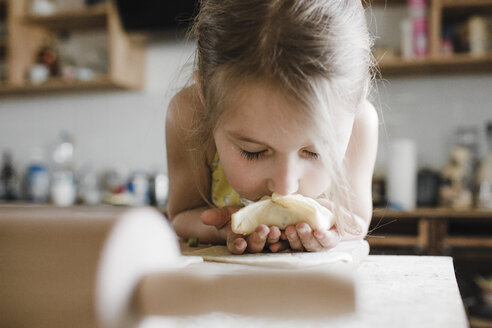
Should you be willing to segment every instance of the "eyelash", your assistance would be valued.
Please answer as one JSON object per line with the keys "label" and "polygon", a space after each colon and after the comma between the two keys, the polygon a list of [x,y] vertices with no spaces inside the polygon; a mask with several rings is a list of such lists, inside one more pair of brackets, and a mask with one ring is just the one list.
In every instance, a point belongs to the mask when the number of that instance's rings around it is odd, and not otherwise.
{"label": "eyelash", "polygon": [[255,152],[249,152],[242,149],[241,148],[240,152],[242,156],[248,160],[252,160],[251,161],[259,159],[264,156],[265,151]]}
{"label": "eyelash", "polygon": [[[240,151],[242,156],[248,160],[254,161],[252,160],[257,160],[263,157],[266,151],[254,152],[249,152],[242,149]],[[309,157],[314,160],[318,160],[320,157],[321,156],[317,153],[305,150],[303,152]]]}
{"label": "eyelash", "polygon": [[320,157],[321,156],[317,153],[306,150],[304,150],[304,153],[308,155],[311,159],[316,160],[318,160]]}

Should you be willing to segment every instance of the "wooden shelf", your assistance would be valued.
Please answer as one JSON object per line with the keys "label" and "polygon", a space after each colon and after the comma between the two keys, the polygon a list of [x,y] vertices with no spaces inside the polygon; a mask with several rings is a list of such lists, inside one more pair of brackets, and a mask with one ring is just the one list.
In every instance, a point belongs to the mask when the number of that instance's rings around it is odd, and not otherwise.
{"label": "wooden shelf", "polygon": [[492,71],[492,54],[490,53],[482,56],[473,56],[469,54],[458,54],[447,56],[442,56],[434,58],[430,57],[426,58],[406,60],[407,59],[395,58],[383,59],[379,65],[382,75],[395,75],[400,73],[411,74],[434,73],[450,73],[463,72],[486,71]]}
{"label": "wooden shelf", "polygon": [[[484,253],[490,253],[492,246],[492,211],[476,209],[466,210],[457,210],[449,208],[420,208],[413,211],[403,212],[384,209],[375,209],[370,229],[367,239],[371,246],[375,249],[410,247],[422,254],[435,255],[451,255],[457,252],[463,257],[478,249],[489,250]],[[491,257],[486,254],[482,257]]]}
{"label": "wooden shelf", "polygon": [[89,81],[67,80],[60,78],[52,78],[41,84],[36,84],[28,83],[20,85],[14,85],[6,83],[0,85],[0,95],[14,95],[30,93],[52,92],[57,91],[81,91],[104,90],[111,90],[126,89],[130,87],[123,83],[114,81],[108,76],[101,76]]}
{"label": "wooden shelf", "polygon": [[482,209],[454,209],[445,207],[429,208],[422,207],[411,211],[399,211],[383,208],[376,208],[373,213],[373,219],[376,219],[388,217],[401,219],[412,218],[419,218],[423,217],[431,219],[456,218],[460,218],[485,219],[492,218],[492,210]]}
{"label": "wooden shelf", "polygon": [[441,0],[441,4],[443,8],[461,8],[491,6],[492,6],[492,0]]}
{"label": "wooden shelf", "polygon": [[[408,60],[403,59],[394,55],[379,56],[377,59],[382,77],[390,76],[407,75],[451,74],[462,73],[488,73],[492,72],[492,52],[479,57],[460,53],[446,56],[441,54],[441,39],[443,22],[457,18],[464,19],[474,14],[492,14],[492,0],[428,0],[428,7],[429,55],[425,58],[419,58]],[[374,0],[369,3],[374,6],[381,6],[394,5],[407,6],[406,1],[394,0]]]}
{"label": "wooden shelf", "polygon": [[99,29],[106,26],[108,14],[108,6],[105,4],[84,9],[74,10],[56,13],[52,15],[43,16],[28,14],[23,19],[24,23],[32,25],[41,26],[52,30],[75,29]]}
{"label": "wooden shelf", "polygon": [[[143,87],[145,67],[144,43],[140,40],[133,39],[125,32],[114,1],[108,1],[102,4],[76,10],[61,11],[51,15],[34,15],[26,12],[30,0],[9,0],[6,12],[8,29],[8,50],[5,57],[7,68],[7,81],[0,85],[0,96],[45,92],[114,90],[119,89],[137,90]],[[69,81],[56,77],[51,78],[43,84],[31,84],[28,78],[29,71],[34,64],[40,50],[46,42],[53,43],[55,48],[60,35],[59,31],[90,33],[94,30],[103,33],[107,38],[105,49],[107,53],[107,64],[104,70],[107,74],[90,81]]]}
{"label": "wooden shelf", "polygon": [[407,1],[408,0],[367,0],[367,4],[366,2],[365,5],[380,6],[388,6],[397,5],[401,6],[402,5],[406,5]]}
{"label": "wooden shelf", "polygon": [[0,38],[0,59],[4,59],[2,58],[6,51],[7,45],[7,40],[2,38]]}
{"label": "wooden shelf", "polygon": [[453,237],[445,236],[442,241],[442,246],[445,247],[492,247],[492,238],[488,237]]}
{"label": "wooden shelf", "polygon": [[492,326],[492,320],[487,320],[487,319],[474,316],[471,316],[470,318],[470,322],[471,328],[491,328]]}
{"label": "wooden shelf", "polygon": [[419,243],[419,238],[417,237],[408,236],[390,235],[386,235],[382,236],[368,236],[367,239],[372,247],[416,247]]}

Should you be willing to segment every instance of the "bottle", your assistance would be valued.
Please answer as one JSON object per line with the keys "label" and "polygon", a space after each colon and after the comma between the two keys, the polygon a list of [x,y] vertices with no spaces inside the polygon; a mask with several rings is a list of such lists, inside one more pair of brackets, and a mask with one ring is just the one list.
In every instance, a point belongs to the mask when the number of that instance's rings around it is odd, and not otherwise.
{"label": "bottle", "polygon": [[486,127],[486,133],[488,149],[488,153],[482,162],[478,171],[477,177],[478,183],[478,193],[477,206],[483,208],[492,209],[492,122],[489,122]]}
{"label": "bottle", "polygon": [[137,206],[141,206],[148,205],[150,202],[149,175],[145,171],[137,170],[132,173],[130,180],[128,184],[128,188],[131,194],[133,199],[132,201],[132,205]]}
{"label": "bottle", "polygon": [[46,162],[45,164],[43,153],[41,149],[36,149],[32,152],[30,163],[27,168],[27,191],[28,199],[33,202],[38,203],[45,203],[48,201],[50,192],[50,176],[48,168]]}
{"label": "bottle", "polygon": [[166,173],[162,171],[159,171],[153,175],[150,181],[150,201],[151,205],[164,207],[167,203],[169,187],[169,179]]}
{"label": "bottle", "polygon": [[84,164],[82,168],[78,170],[79,183],[78,184],[78,191],[80,200],[85,204],[90,205],[96,205],[100,203],[102,199],[102,193],[100,183],[98,177],[95,173],[91,168],[89,164]]}
{"label": "bottle", "polygon": [[468,34],[470,53],[473,56],[484,56],[487,52],[487,33],[488,35],[487,26],[487,21],[486,17],[475,15],[469,18],[468,25]]}
{"label": "bottle", "polygon": [[77,188],[73,164],[74,147],[70,135],[64,130],[60,135],[60,139],[53,152],[53,169],[51,189],[51,197],[54,204],[60,206],[69,206],[74,204],[77,196]]}
{"label": "bottle", "polygon": [[8,201],[13,201],[18,199],[19,195],[19,180],[16,172],[13,165],[12,155],[11,155],[10,151],[4,151],[3,156],[3,160],[2,167],[0,173],[0,199]]}
{"label": "bottle", "polygon": [[413,54],[418,57],[422,57],[427,55],[429,49],[428,34],[428,30],[427,7],[426,0],[408,0],[408,6],[413,29]]}
{"label": "bottle", "polygon": [[417,178],[417,206],[422,207],[437,207],[439,200],[439,187],[441,182],[439,173],[429,168],[423,168],[418,171]]}

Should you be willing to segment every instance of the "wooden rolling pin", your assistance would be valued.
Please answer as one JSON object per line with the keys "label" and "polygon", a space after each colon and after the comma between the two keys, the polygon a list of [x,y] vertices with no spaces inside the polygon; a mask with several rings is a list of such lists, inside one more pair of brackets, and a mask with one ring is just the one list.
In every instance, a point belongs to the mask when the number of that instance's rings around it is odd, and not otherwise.
{"label": "wooden rolling pin", "polygon": [[277,270],[212,275],[181,268],[182,261],[176,236],[165,219],[159,212],[147,208],[111,211],[103,215],[99,213],[79,213],[67,210],[56,215],[44,214],[34,208],[28,211],[0,210],[0,326],[6,328],[36,327],[41,328],[72,327],[98,327],[105,328],[136,327],[140,319],[148,315],[194,315],[219,311],[248,315],[288,318],[311,317],[324,317],[355,310],[354,285],[348,280],[321,272]]}

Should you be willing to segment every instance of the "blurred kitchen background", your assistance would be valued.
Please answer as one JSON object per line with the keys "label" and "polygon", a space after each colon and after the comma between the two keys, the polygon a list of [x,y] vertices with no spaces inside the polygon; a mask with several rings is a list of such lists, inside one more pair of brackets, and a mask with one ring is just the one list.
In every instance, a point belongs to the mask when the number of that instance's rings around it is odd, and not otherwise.
{"label": "blurred kitchen background", "polygon": [[[154,205],[164,208],[167,197],[167,176],[164,126],[167,106],[171,98],[191,77],[194,42],[185,38],[185,29],[195,6],[194,1],[14,0],[0,0],[0,147],[1,157],[0,202],[51,204],[63,206],[78,204]],[[373,187],[376,210],[368,239],[374,252],[449,255],[469,266],[469,260],[474,258],[472,273],[463,270],[460,287],[466,304],[475,317],[474,326],[492,316],[491,252],[492,248],[492,0],[376,0],[366,5],[368,21],[375,39],[375,57],[381,66],[371,98],[380,113],[380,142]]]}

